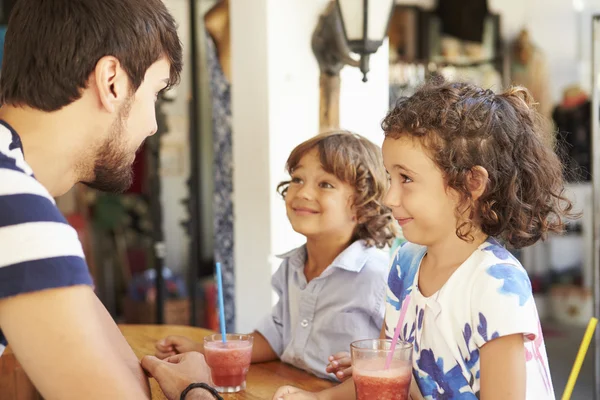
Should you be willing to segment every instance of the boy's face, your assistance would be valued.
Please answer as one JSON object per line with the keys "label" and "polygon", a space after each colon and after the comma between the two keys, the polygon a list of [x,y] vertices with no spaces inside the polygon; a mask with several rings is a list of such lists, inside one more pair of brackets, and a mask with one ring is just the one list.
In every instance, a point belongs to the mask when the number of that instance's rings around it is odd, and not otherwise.
{"label": "boy's face", "polygon": [[333,175],[323,170],[317,149],[313,149],[302,157],[291,175],[291,180],[285,198],[287,215],[294,230],[308,238],[316,239],[325,235],[332,239],[336,236],[340,238],[346,238],[352,235],[357,225],[356,214],[353,209],[354,188],[346,183],[342,182]]}
{"label": "boy's face", "polygon": [[158,93],[166,87],[170,72],[170,63],[164,59],[160,59],[147,70],[143,81],[135,93],[125,100],[118,110],[116,117],[109,129],[109,133],[95,153],[95,160],[93,166],[93,181],[85,183],[89,186],[103,191],[118,192],[126,190],[132,184],[132,168],[136,153],[146,138],[157,132],[157,126],[155,108]]}
{"label": "boy's face", "polygon": [[407,136],[397,139],[385,138],[382,148],[384,163],[390,179],[389,189],[384,198],[384,204],[391,208],[394,217],[402,228],[404,237],[410,242],[429,246],[447,238],[456,236],[457,219],[455,212],[458,202],[458,195],[446,186],[442,172],[428,155],[418,140]]}

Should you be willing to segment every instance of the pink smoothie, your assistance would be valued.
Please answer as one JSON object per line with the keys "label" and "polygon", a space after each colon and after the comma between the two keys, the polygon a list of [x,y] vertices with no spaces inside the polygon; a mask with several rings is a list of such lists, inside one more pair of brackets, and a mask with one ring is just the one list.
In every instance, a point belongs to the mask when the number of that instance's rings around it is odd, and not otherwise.
{"label": "pink smoothie", "polygon": [[252,347],[251,342],[244,340],[238,341],[228,341],[227,343],[217,342],[206,343],[204,350],[206,361],[211,370],[213,382],[216,386],[225,387],[231,387],[240,386],[245,380],[251,361]]}
{"label": "pink smoothie", "polygon": [[405,400],[409,399],[410,384],[412,377],[412,367],[410,363],[402,361],[393,362],[389,369],[385,370],[382,364],[383,360],[362,360],[358,367],[353,367],[353,378],[355,386],[357,400],[369,400],[373,399],[384,400]]}

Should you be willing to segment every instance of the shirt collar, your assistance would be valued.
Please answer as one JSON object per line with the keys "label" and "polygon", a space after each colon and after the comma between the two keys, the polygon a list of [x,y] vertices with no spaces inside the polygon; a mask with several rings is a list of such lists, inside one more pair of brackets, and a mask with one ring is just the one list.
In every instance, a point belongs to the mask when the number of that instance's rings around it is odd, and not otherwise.
{"label": "shirt collar", "polygon": [[[363,240],[357,240],[349,246],[337,256],[329,267],[339,268],[351,272],[360,272],[366,263],[368,256],[368,248]],[[304,245],[285,253],[277,256],[277,257],[288,261],[288,265],[298,269],[303,268],[306,260],[306,245]]]}
{"label": "shirt collar", "polygon": [[0,125],[4,128],[9,131],[11,135],[11,139],[7,150],[11,151],[15,149],[19,149],[22,153],[23,152],[22,143],[19,136],[15,130],[5,121],[4,120],[0,120]]}

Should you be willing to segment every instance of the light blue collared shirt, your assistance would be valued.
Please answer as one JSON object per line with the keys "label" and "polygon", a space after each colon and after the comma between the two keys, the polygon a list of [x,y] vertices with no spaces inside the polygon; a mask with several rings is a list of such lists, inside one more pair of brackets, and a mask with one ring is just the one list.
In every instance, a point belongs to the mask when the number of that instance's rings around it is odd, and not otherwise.
{"label": "light blue collared shirt", "polygon": [[356,241],[343,251],[321,275],[307,283],[304,273],[304,267],[306,259],[306,247],[302,246],[281,256],[283,262],[272,278],[272,286],[279,296],[279,300],[270,314],[261,321],[256,330],[264,336],[281,360],[323,378],[337,380],[334,376],[325,372],[329,355],[342,351],[350,352],[350,343],[359,339],[379,338],[384,316],[388,269],[389,262],[387,253],[374,247],[366,247],[364,241]]}

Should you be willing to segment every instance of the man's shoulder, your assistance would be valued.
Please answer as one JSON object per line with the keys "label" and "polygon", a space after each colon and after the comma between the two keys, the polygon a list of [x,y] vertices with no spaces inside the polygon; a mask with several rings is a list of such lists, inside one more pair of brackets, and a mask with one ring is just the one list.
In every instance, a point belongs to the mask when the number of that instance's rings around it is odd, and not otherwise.
{"label": "man's shoulder", "polygon": [[55,201],[45,187],[31,175],[14,164],[10,164],[10,159],[0,152],[0,228],[15,227],[24,223],[41,222],[55,222],[66,223],[66,221],[56,206]]}
{"label": "man's shoulder", "polygon": [[17,225],[28,222],[43,221],[50,221],[65,222],[56,206],[53,198],[45,187],[34,177],[30,167],[25,161],[20,139],[17,133],[0,120],[0,227],[5,227]]}
{"label": "man's shoulder", "polygon": [[76,231],[69,224],[57,207],[53,198],[41,183],[16,164],[9,162],[14,158],[9,155],[0,153],[0,300],[18,294],[80,284],[92,284],[84,257],[83,250]]}

